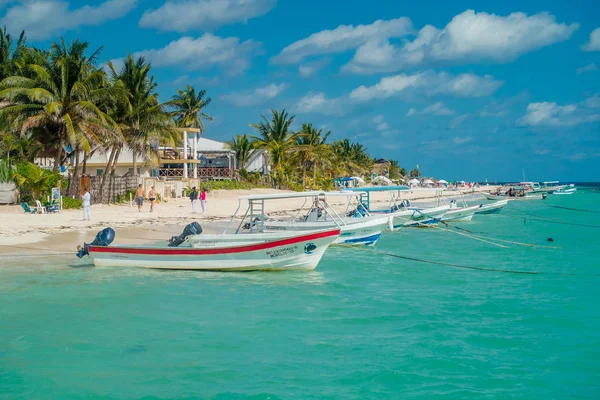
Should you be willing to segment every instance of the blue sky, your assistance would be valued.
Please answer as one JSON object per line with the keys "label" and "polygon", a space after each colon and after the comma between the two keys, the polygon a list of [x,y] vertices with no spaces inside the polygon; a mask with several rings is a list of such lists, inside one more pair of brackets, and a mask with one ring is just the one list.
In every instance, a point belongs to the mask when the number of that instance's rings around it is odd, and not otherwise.
{"label": "blue sky", "polygon": [[213,101],[206,111],[216,119],[207,125],[206,137],[225,141],[237,134],[254,132],[249,126],[272,108],[284,109],[296,115],[296,129],[305,121],[332,132],[332,139],[349,138],[365,145],[373,156],[397,160],[408,169],[418,164],[424,174],[440,179],[519,180],[525,170],[528,180],[600,180],[600,3],[596,1],[502,1],[492,2],[458,1],[416,2],[382,1],[186,0],[114,0],[110,1],[0,0],[1,24],[14,34],[25,28],[30,44],[43,47],[62,36],[68,41],[79,38],[90,42],[92,48],[103,46],[102,60],[118,60],[129,52],[147,57],[152,63],[163,101],[187,84],[206,89]]}

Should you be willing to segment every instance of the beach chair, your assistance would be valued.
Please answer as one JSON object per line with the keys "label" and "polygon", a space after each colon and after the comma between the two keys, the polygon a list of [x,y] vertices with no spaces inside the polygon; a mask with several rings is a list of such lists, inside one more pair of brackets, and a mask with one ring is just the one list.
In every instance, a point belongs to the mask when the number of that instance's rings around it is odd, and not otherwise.
{"label": "beach chair", "polygon": [[26,202],[22,202],[21,205],[24,210],[25,213],[34,214],[35,214],[39,213],[37,208],[30,208],[30,207]]}
{"label": "beach chair", "polygon": [[53,200],[52,203],[47,203],[46,206],[46,211],[49,213],[56,213],[60,212],[59,205],[56,201]]}
{"label": "beach chair", "polygon": [[39,200],[35,200],[36,204],[36,207],[38,211],[38,213],[45,214],[46,214],[46,208],[42,206],[41,202]]}

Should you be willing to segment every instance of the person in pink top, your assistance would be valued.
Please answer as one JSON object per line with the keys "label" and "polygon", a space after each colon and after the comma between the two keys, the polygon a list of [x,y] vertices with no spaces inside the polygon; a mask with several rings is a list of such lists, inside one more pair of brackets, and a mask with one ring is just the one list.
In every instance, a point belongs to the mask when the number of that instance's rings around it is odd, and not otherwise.
{"label": "person in pink top", "polygon": [[201,206],[202,210],[202,214],[204,214],[206,211],[206,201],[207,193],[205,188],[202,188],[200,196]]}

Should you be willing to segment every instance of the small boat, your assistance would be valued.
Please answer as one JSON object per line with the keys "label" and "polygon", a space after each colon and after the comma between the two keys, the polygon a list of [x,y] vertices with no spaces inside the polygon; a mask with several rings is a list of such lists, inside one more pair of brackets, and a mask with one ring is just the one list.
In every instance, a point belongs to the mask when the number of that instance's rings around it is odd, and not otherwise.
{"label": "small boat", "polygon": [[[452,199],[449,204],[449,208],[441,219],[441,222],[467,222],[471,221],[476,212],[481,206],[481,204],[470,206],[466,203],[460,191],[456,191],[455,198]],[[445,191],[436,191],[436,206],[445,206],[446,200],[443,195]],[[457,199],[461,201],[461,205],[458,204]]]}
{"label": "small boat", "polygon": [[[410,207],[410,203],[406,200],[402,200],[401,196],[401,192],[410,190],[409,186],[400,185],[398,186],[379,186],[343,189],[342,192],[355,192],[359,193],[360,199],[360,203],[372,216],[387,216],[392,218],[392,224],[387,229],[391,231],[399,231],[407,222],[411,221],[417,211]],[[371,193],[384,192],[389,193],[389,199],[386,205],[375,208],[371,199]]]}
{"label": "small boat", "polygon": [[[344,192],[348,191],[361,192],[360,199],[360,203],[373,215],[385,215],[393,217],[393,222],[388,230],[396,231],[403,227],[436,227],[450,207],[449,205],[430,208],[419,208],[411,205],[409,200],[402,200],[401,192],[410,190],[410,187],[401,185],[399,186],[382,186],[343,189]],[[374,208],[371,196],[375,192],[388,192],[390,195],[390,199],[386,208]]]}
{"label": "small boat", "polygon": [[570,195],[576,192],[577,190],[576,188],[571,186],[572,187],[566,187],[562,189],[554,191],[553,194],[556,195]]}
{"label": "small boat", "polygon": [[508,199],[501,199],[503,200],[498,200],[492,203],[482,204],[479,209],[474,213],[476,214],[490,214],[499,213],[506,204],[508,204]]}
{"label": "small boat", "polygon": [[222,234],[203,234],[201,226],[196,222],[187,225],[181,235],[172,237],[168,240],[151,245],[112,245],[116,233],[111,227],[100,231],[92,243],[78,246],[78,258],[89,256],[95,266],[141,267],[146,268],[196,270],[231,271],[282,270],[312,270],[316,268],[327,248],[340,237],[341,231],[338,226],[323,226],[319,229],[296,232],[265,232],[254,229],[257,223],[250,223],[248,228],[244,229],[246,216],[254,214],[250,204],[242,221],[243,227],[237,229],[235,233],[227,233],[229,227],[239,211],[240,205]]}
{"label": "small boat", "polygon": [[561,185],[558,181],[550,181],[546,182],[544,181],[542,185],[546,191],[550,194],[564,195],[568,195],[572,194],[577,191],[573,184],[565,184]]}
{"label": "small boat", "polygon": [[[341,231],[340,236],[331,244],[356,245],[375,245],[381,234],[391,223],[391,217],[372,216],[362,204],[357,201],[361,193],[339,192],[328,192],[314,191],[297,193],[249,196],[242,198],[248,201],[252,210],[265,210],[265,201],[279,199],[304,198],[304,203],[294,217],[287,219],[272,219],[263,214],[256,217],[250,217],[258,229],[265,232],[272,231],[302,231],[329,228],[337,228]],[[334,197],[342,197],[346,199],[346,210],[340,215],[330,204],[327,199]]]}

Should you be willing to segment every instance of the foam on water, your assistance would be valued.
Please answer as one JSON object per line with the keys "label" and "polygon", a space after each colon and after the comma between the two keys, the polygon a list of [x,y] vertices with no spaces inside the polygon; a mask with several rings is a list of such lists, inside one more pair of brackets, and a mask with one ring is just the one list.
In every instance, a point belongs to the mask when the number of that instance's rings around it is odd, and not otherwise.
{"label": "foam on water", "polygon": [[382,236],[375,250],[431,260],[489,268],[544,272],[549,274],[529,275],[478,271],[414,262],[347,248],[330,248],[316,271],[307,273],[208,273],[79,267],[68,257],[46,257],[42,259],[1,259],[0,280],[0,397],[36,399],[123,398],[286,398],[318,399],[327,398],[544,398],[595,399],[600,392],[600,317],[597,292],[600,281],[600,228],[570,226],[526,219],[529,215],[600,226],[600,215],[550,208],[550,204],[598,210],[598,193],[581,191],[571,196],[550,196],[545,202],[511,202],[500,214],[476,216],[472,222],[459,225],[480,235],[545,245],[551,236],[558,250],[510,245],[507,250],[447,232],[416,228]]}

